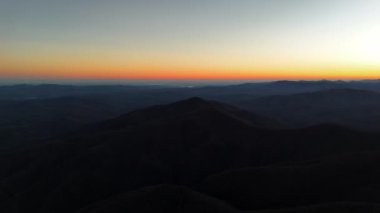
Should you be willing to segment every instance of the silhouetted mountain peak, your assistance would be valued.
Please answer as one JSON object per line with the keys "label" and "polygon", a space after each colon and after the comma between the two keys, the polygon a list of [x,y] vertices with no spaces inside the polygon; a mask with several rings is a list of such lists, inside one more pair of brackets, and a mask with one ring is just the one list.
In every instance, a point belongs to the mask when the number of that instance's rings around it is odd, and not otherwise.
{"label": "silhouetted mountain peak", "polygon": [[207,101],[199,97],[194,97],[181,101],[177,102],[177,103],[181,103],[196,104],[203,104],[207,102]]}
{"label": "silhouetted mountain peak", "polygon": [[201,98],[197,97],[193,97],[188,99],[180,101],[167,105],[168,107],[179,108],[189,108],[196,109],[208,107],[212,107],[212,105],[213,105],[211,101],[207,101]]}
{"label": "silhouetted mountain peak", "polygon": [[190,121],[204,125],[205,124],[210,124],[210,126],[217,125],[247,125],[265,128],[278,128],[280,125],[274,120],[247,112],[233,106],[215,101],[209,101],[198,97],[195,97],[173,103],[172,104],[155,106],[135,111],[105,122],[107,129],[111,128],[122,128],[126,126],[136,125],[157,124],[161,125],[175,122]]}

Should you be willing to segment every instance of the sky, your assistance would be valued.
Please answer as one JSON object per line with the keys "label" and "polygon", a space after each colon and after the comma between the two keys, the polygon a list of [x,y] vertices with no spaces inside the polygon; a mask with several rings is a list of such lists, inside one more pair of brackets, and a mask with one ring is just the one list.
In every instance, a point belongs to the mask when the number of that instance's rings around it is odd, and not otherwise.
{"label": "sky", "polygon": [[357,79],[380,78],[380,1],[376,0],[188,0],[19,0],[0,0],[0,79],[155,79],[323,79]]}

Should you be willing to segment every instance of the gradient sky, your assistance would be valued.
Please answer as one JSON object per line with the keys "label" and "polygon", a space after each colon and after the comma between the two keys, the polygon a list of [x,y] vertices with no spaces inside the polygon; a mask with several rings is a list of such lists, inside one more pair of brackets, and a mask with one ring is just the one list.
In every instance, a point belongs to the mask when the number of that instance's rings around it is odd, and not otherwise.
{"label": "gradient sky", "polygon": [[380,0],[374,0],[58,0],[0,0],[0,78],[66,78],[121,79],[260,79],[380,78]]}

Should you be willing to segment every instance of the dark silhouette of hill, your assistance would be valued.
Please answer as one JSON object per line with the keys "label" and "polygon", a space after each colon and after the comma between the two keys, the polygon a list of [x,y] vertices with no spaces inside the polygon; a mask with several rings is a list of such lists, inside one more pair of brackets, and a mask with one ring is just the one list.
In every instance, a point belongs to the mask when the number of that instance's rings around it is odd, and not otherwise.
{"label": "dark silhouette of hill", "polygon": [[264,211],[245,211],[243,212],[260,213],[361,213],[365,212],[368,213],[377,212],[380,210],[380,206],[378,204],[366,203],[349,203],[346,202],[342,203],[338,203],[319,205],[305,207],[301,207],[292,209],[268,210]]}
{"label": "dark silhouette of hill", "polygon": [[380,205],[376,204],[356,202],[343,202],[301,207],[290,209],[269,210],[261,211],[242,211],[235,208],[225,202],[201,193],[196,192],[186,187],[170,185],[159,185],[144,188],[139,190],[127,193],[93,204],[78,211],[75,213],[115,213],[132,212],[136,213],[171,212],[186,212],[207,213],[211,212],[216,213],[229,212],[244,213],[242,212],[251,213],[302,213],[306,212],[317,213],[340,213],[338,212],[351,213],[376,212],[380,210]]}
{"label": "dark silhouette of hill", "polygon": [[248,125],[263,128],[270,127],[268,128],[281,127],[275,120],[258,115],[253,114],[242,110],[230,105],[224,104],[214,101],[206,101],[197,97],[192,98],[167,105],[156,106],[150,107],[146,109],[135,111],[120,117],[104,123],[104,126],[100,126],[100,128],[111,126],[107,128],[122,128],[131,124],[136,125],[140,124],[144,125],[152,123],[167,122],[179,122],[185,120],[199,121],[198,125],[203,125],[207,126],[207,123],[201,123],[204,121],[214,121],[214,119],[223,119],[224,124],[229,123],[229,125],[234,124],[243,126]]}
{"label": "dark silhouette of hill", "polygon": [[205,192],[243,209],[285,208],[315,204],[339,202],[359,202],[380,203],[380,198],[378,191],[380,188],[380,171],[378,166],[380,162],[380,152],[364,152],[360,153],[337,155],[319,160],[289,165],[269,166],[267,167],[242,169],[234,171],[229,171],[209,177],[204,182]]}
{"label": "dark silhouette of hill", "polygon": [[380,94],[375,92],[362,90],[344,89],[334,89],[332,90],[326,90],[315,92],[281,96],[272,96],[255,99],[241,104],[245,108],[253,112],[265,115],[270,115],[285,123],[296,127],[314,125],[322,123],[334,123],[364,130],[379,130],[380,122]]}
{"label": "dark silhouette of hill", "polygon": [[[157,106],[135,111],[119,117],[93,125],[66,136],[53,138],[30,150],[0,156],[2,160],[0,164],[1,191],[0,209],[5,212],[13,213],[17,212],[62,213],[74,212],[89,205],[106,202],[105,206],[109,205],[106,200],[142,187],[166,183],[184,185],[194,189],[208,176],[231,170],[243,168],[273,167],[275,172],[280,165],[294,165],[324,157],[378,149],[378,134],[364,133],[333,125],[326,125],[294,130],[279,129],[277,122],[258,115],[248,113],[229,105],[197,98],[193,98],[167,105]],[[268,174],[267,181],[247,181],[243,176],[241,183],[245,183],[248,188],[269,185],[274,178]],[[203,203],[207,209],[213,207],[215,202],[204,202],[202,196],[197,200],[192,192],[185,190],[184,196],[191,196],[191,203]],[[133,198],[125,203],[133,204],[134,200],[142,203],[149,202],[150,192],[140,198]],[[289,172],[279,173],[279,178],[286,181],[286,174],[296,177],[296,174]],[[340,167],[350,166],[350,162],[344,161],[348,164],[332,166],[331,170],[340,171]],[[327,177],[334,173],[320,169]],[[280,183],[267,190],[277,193],[276,188]],[[362,179],[352,179],[353,183],[360,184]],[[172,208],[179,206],[178,201],[174,200]],[[220,191],[229,190],[227,183]],[[160,204],[163,198],[159,194],[157,203]],[[173,190],[169,188],[167,192],[171,198]],[[242,190],[238,196],[243,197],[246,191]],[[287,199],[280,197],[288,194],[279,194],[278,199]],[[221,196],[211,190],[207,190],[214,195]],[[271,198],[262,197],[258,202]],[[194,209],[203,207],[196,204]],[[273,207],[282,206],[274,203]],[[236,202],[230,198],[231,204]],[[301,170],[300,173],[309,173]]]}

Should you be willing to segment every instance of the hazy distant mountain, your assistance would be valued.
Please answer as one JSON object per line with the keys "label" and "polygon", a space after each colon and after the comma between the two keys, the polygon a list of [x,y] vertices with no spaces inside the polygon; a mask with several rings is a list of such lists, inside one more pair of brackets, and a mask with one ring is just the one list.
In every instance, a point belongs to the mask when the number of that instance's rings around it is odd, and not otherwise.
{"label": "hazy distant mountain", "polygon": [[[16,212],[57,212],[74,212],[89,205],[111,205],[113,197],[141,187],[166,183],[184,185],[196,190],[206,177],[228,170],[251,167],[268,167],[273,164],[287,165],[340,154],[379,149],[378,134],[362,133],[336,126],[324,125],[298,130],[281,130],[273,120],[243,111],[231,106],[198,98],[193,98],[163,106],[157,106],[137,111],[94,125],[70,135],[49,140],[44,145],[36,147],[31,150],[7,155],[1,155],[0,172],[2,195],[0,210],[11,213]],[[196,209],[218,208],[217,202],[202,195],[197,195],[184,189],[183,196],[190,197],[188,201],[196,206],[188,206],[189,210]],[[150,193],[124,201],[128,208],[136,208],[135,201],[145,205],[153,199],[159,206],[164,196],[174,197],[171,188],[162,195],[150,197]],[[258,185],[263,186],[273,180],[269,175],[266,182],[257,182]],[[173,200],[171,208],[177,208],[179,201]],[[237,197],[243,197],[246,191],[242,191]],[[326,171],[326,176],[336,174]],[[248,179],[241,178],[242,185]],[[229,190],[227,186],[219,191]],[[268,188],[269,192],[277,188]],[[210,190],[210,194],[219,195]]]}
{"label": "hazy distant mountain", "polygon": [[24,85],[0,86],[0,100],[19,100],[42,99],[53,98],[69,96],[78,96],[98,94],[108,94],[124,92],[139,92],[152,89],[157,89],[162,87],[156,86],[131,86],[125,85],[121,86],[117,85],[91,86],[92,85],[86,86],[60,85],[56,84],[52,84],[30,85],[26,84]]}
{"label": "hazy distant mountain", "polygon": [[[54,98],[66,96],[101,95],[108,95],[118,93],[133,95],[138,94],[148,95],[157,94],[165,94],[172,97],[179,97],[184,98],[194,96],[222,100],[230,99],[234,100],[235,96],[245,97],[275,95],[294,94],[308,92],[312,92],[320,90],[335,89],[359,89],[363,90],[376,91],[380,92],[380,81],[376,80],[360,81],[333,81],[323,80],[321,81],[284,81],[264,82],[248,83],[231,85],[217,86],[198,86],[192,87],[186,86],[182,87],[178,86],[134,86],[122,85],[84,86],[62,85],[49,84],[35,85],[24,85],[0,86],[0,100],[18,100],[39,99]],[[165,98],[163,95],[161,98]]]}
{"label": "hazy distant mountain", "polygon": [[362,90],[346,89],[333,89],[314,92],[291,95],[275,96],[264,97],[243,102],[239,105],[253,112],[274,117],[287,124],[295,126],[302,126],[313,125],[321,123],[334,123],[363,129],[374,130],[380,130],[380,93]]}

